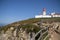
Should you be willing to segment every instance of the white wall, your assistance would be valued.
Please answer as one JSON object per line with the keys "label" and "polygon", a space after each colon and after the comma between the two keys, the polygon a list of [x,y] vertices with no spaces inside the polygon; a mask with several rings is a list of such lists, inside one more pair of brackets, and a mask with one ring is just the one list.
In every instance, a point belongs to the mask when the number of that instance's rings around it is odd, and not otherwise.
{"label": "white wall", "polygon": [[60,15],[53,15],[53,17],[60,17]]}
{"label": "white wall", "polygon": [[35,18],[51,18],[51,15],[36,15]]}

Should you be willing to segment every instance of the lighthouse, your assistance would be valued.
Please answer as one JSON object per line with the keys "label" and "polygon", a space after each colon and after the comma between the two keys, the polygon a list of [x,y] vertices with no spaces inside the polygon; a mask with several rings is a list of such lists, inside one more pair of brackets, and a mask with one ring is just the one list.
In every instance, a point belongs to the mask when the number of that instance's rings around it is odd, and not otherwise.
{"label": "lighthouse", "polygon": [[43,8],[43,15],[46,15],[46,8]]}
{"label": "lighthouse", "polygon": [[54,15],[47,15],[46,12],[46,8],[43,8],[42,15],[36,15],[35,18],[50,18]]}

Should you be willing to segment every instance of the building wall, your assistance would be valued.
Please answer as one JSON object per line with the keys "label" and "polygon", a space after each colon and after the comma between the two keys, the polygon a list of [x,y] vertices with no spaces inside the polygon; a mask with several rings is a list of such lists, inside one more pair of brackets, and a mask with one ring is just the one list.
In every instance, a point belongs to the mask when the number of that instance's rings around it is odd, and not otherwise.
{"label": "building wall", "polygon": [[36,15],[35,18],[51,18],[51,15]]}
{"label": "building wall", "polygon": [[53,15],[53,17],[60,17],[60,15]]}
{"label": "building wall", "polygon": [[60,15],[36,15],[35,18],[47,18],[56,17],[60,17]]}

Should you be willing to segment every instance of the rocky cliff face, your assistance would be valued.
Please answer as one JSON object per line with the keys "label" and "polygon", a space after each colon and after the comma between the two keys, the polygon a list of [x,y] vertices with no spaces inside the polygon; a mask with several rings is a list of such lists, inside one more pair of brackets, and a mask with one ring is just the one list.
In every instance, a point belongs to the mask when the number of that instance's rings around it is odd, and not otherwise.
{"label": "rocky cliff face", "polygon": [[33,32],[29,32],[27,33],[26,29],[24,30],[21,28],[15,27],[17,28],[12,27],[10,28],[5,32],[4,31],[4,30],[1,31],[0,36],[0,40],[29,40],[36,34]]}
{"label": "rocky cliff face", "polygon": [[28,25],[19,26],[7,28],[6,32],[5,30],[1,30],[0,33],[0,40],[31,40],[32,38],[38,30],[36,30],[37,27],[40,31],[40,28],[36,26],[38,24],[34,24],[32,25],[28,24]]}
{"label": "rocky cliff face", "polygon": [[[50,39],[52,39],[52,40],[54,39],[55,40],[55,38],[58,39],[60,36],[59,35],[60,35],[60,22],[55,21],[55,22],[48,20],[46,21],[44,18],[42,21],[40,19],[30,19],[30,20],[26,20],[21,22],[16,22],[12,24],[10,24],[6,26],[1,29],[0,29],[0,40],[32,40],[32,37],[34,37],[36,33],[43,28],[50,26],[51,28],[49,29],[49,34],[50,36],[53,35],[53,37],[50,37]],[[55,29],[57,29],[58,32],[57,33]],[[51,31],[53,34],[50,33]],[[59,25],[59,27],[56,26]],[[51,29],[51,28],[53,28]],[[52,26],[52,27],[51,26]],[[53,30],[52,29],[53,29]],[[58,33],[59,32],[59,33]],[[55,33],[55,34],[54,33]],[[51,35],[50,34],[51,34]],[[56,36],[55,36],[56,35]]]}

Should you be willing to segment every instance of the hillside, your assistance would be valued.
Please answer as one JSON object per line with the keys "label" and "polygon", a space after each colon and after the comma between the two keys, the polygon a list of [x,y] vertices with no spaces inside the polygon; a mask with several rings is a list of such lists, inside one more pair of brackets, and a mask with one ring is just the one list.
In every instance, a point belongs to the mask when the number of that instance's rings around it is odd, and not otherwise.
{"label": "hillside", "polygon": [[[10,37],[10,40],[13,40],[12,38],[16,39],[16,40],[20,40],[21,37],[23,37],[24,40],[29,40],[31,38],[31,36],[34,37],[35,34],[41,30],[41,29],[44,29],[42,28],[43,26],[45,26],[45,25],[42,25],[42,23],[48,24],[49,25],[49,24],[52,24],[53,22],[60,22],[60,18],[31,18],[26,20],[22,20],[22,21],[14,22],[14,23],[9,24],[2,27],[0,27],[0,38],[1,38],[1,36],[3,36],[3,38],[4,38],[4,36],[3,35],[5,35],[5,37],[9,38]],[[45,38],[46,35],[48,35],[48,33],[44,34],[43,38]],[[44,33],[46,30],[41,31]],[[39,36],[36,37],[36,40]],[[15,38],[15,37],[18,37],[18,39]],[[6,39],[3,39],[3,40],[6,40]],[[24,36],[22,36],[23,34]],[[46,39],[47,40],[48,38]],[[42,27],[41,26],[42,25]],[[13,37],[11,38],[11,37]],[[27,38],[27,37],[29,37]],[[47,26],[47,25],[46,25]],[[32,34],[31,33],[32,33]],[[31,34],[31,35],[30,34]],[[22,40],[22,39],[21,40]]]}
{"label": "hillside", "polygon": [[[22,25],[25,24],[29,24],[38,22],[43,21],[49,21],[53,22],[51,21],[58,22],[56,21],[60,22],[60,18],[31,18],[29,19],[23,20],[16,22],[9,24],[11,26],[15,26],[15,23],[17,25],[18,24]],[[8,26],[8,25],[7,24],[7,26]]]}
{"label": "hillside", "polygon": [[19,26],[31,24],[37,23],[41,21],[44,22],[50,22],[48,23],[55,22],[60,22],[60,18],[32,18],[28,19],[16,22],[12,23],[2,27],[3,29],[7,29],[7,28]]}

